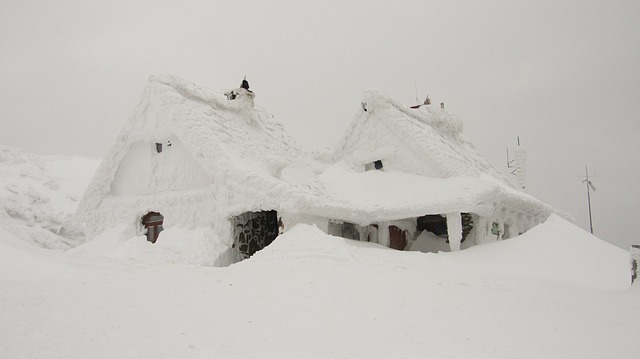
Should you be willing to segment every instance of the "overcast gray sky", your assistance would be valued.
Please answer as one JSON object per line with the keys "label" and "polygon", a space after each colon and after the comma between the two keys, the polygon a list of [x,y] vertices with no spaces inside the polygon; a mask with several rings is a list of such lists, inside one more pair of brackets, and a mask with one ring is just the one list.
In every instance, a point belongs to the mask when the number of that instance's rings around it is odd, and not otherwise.
{"label": "overcast gray sky", "polygon": [[640,134],[640,1],[322,1],[314,2],[274,0],[266,2],[238,1],[58,1],[0,0],[0,143],[43,154],[71,154],[102,157],[133,110],[150,74],[170,73],[215,90],[237,87],[245,74],[257,95],[255,103],[275,115],[296,138],[309,147],[333,145],[355,113],[363,90],[373,87],[408,105],[415,104],[415,86],[421,101],[428,93],[436,104],[441,101],[465,123],[465,133],[497,168],[505,168],[505,148],[515,144],[518,135],[529,154],[528,176],[530,192],[545,202],[570,212],[581,227],[588,229],[586,191],[580,180],[588,164],[598,191],[592,195],[594,230],[598,236],[627,250],[631,242],[640,243],[636,217],[640,193],[640,146],[637,141]]}

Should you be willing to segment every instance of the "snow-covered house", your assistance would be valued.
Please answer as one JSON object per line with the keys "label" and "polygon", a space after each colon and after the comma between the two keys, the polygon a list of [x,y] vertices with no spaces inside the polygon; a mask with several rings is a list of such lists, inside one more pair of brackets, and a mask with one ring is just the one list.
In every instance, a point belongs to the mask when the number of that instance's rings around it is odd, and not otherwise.
{"label": "snow-covered house", "polygon": [[[425,239],[434,239],[432,234],[448,237],[448,247],[455,249],[497,239],[509,238],[524,232],[547,218],[552,209],[531,196],[515,189],[509,180],[483,158],[462,134],[462,123],[441,107],[421,106],[417,108],[408,108],[375,91],[366,91],[362,106],[347,132],[337,146],[335,157],[355,171],[379,168],[391,172],[368,178],[371,182],[370,191],[341,191],[345,197],[362,196],[356,202],[375,202],[376,213],[372,213],[373,219],[378,221],[399,220],[404,226],[407,239],[401,238],[395,244],[393,231],[389,237],[386,233],[378,240],[385,244],[388,237],[393,248],[406,248],[405,243],[426,230]],[[421,240],[413,244],[418,248],[424,248],[426,243]],[[365,176],[355,181],[354,187],[359,186]]]}
{"label": "snow-covered house", "polygon": [[396,249],[455,250],[476,244],[512,237],[545,220],[551,212],[550,207],[517,189],[485,160],[462,135],[462,122],[440,108],[425,106],[416,109],[405,108],[378,92],[366,92],[359,112],[332,154],[313,156],[302,148],[271,115],[254,107],[254,93],[245,88],[237,88],[227,97],[171,76],[152,76],[139,105],[101,164],[81,201],[73,225],[89,238],[118,227],[122,236],[146,236],[149,241],[161,240],[171,228],[181,228],[180,235],[187,236],[197,233],[208,241],[215,258],[212,264],[225,264],[247,257],[272,242],[278,234],[298,223],[313,223],[328,233],[353,239],[376,242]]}

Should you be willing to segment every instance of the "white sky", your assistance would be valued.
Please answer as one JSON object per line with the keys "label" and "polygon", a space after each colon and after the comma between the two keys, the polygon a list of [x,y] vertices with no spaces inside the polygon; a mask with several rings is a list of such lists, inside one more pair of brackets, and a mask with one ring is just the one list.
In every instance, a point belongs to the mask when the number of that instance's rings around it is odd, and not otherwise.
{"label": "white sky", "polygon": [[266,2],[238,1],[48,1],[0,0],[0,143],[43,154],[75,154],[102,158],[139,100],[149,74],[170,73],[215,90],[237,87],[245,74],[257,96],[255,103],[275,115],[295,137],[308,146],[332,146],[357,110],[363,89],[375,88],[408,105],[415,104],[415,86],[421,102],[428,93],[435,104],[444,101],[448,110],[457,114],[465,124],[465,133],[497,168],[505,168],[505,147],[514,145],[518,135],[529,154],[528,176],[530,192],[545,202],[572,213],[581,227],[588,229],[586,191],[580,180],[587,164],[598,191],[592,195],[594,230],[598,236],[627,250],[631,242],[640,243],[635,216],[640,198],[640,146],[636,141],[640,134],[640,1],[324,1],[314,2],[274,0]]}

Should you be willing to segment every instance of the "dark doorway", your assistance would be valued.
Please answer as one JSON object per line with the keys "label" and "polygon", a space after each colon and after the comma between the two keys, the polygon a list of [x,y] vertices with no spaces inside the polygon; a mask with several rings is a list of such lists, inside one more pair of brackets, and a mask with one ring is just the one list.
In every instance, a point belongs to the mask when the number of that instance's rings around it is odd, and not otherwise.
{"label": "dark doorway", "polygon": [[467,213],[463,213],[461,214],[462,224],[462,235],[461,244],[465,241],[467,237],[470,233],[473,228],[474,223],[472,214]]}
{"label": "dark doorway", "polygon": [[[448,238],[448,229],[446,217],[441,215],[425,215],[417,218],[416,226],[419,233],[420,231],[426,230],[435,234],[443,238]],[[465,241],[468,235],[471,231],[473,227],[473,218],[471,214],[467,213],[461,213],[462,229],[463,229],[461,243]]]}
{"label": "dark doorway", "polygon": [[425,215],[417,218],[417,230],[420,232],[426,230],[439,236],[443,237],[447,237],[447,225],[446,218],[440,215]]}
{"label": "dark doorway", "polygon": [[358,229],[356,225],[352,223],[335,220],[329,220],[328,227],[328,234],[335,236],[341,237],[354,240],[360,240],[360,235]]}
{"label": "dark doorway", "polygon": [[160,213],[156,212],[150,212],[142,218],[142,223],[147,230],[146,235],[148,242],[155,243],[157,239],[159,234],[163,229],[163,217]]}
{"label": "dark doorway", "polygon": [[232,223],[233,224],[234,246],[244,258],[248,258],[260,250],[272,243],[278,235],[279,231],[279,225],[276,211],[272,210],[271,211],[247,212],[233,218]]}
{"label": "dark doorway", "polygon": [[378,243],[378,231],[379,227],[378,224],[370,224],[369,226],[365,228],[366,237],[368,242],[373,242]]}
{"label": "dark doorway", "polygon": [[407,245],[406,232],[396,226],[392,225],[389,228],[390,248],[400,250],[404,250]]}

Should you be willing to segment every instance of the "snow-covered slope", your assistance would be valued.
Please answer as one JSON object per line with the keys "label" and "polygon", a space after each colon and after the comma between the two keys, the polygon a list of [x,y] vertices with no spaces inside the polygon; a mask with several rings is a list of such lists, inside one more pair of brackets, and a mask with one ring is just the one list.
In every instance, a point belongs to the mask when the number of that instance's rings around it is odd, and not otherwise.
{"label": "snow-covered slope", "polygon": [[78,202],[97,167],[99,160],[79,157],[28,154],[19,149],[0,145],[0,227],[9,232],[25,240],[46,248],[65,249],[77,244],[68,238],[58,235],[63,223],[74,213]]}

